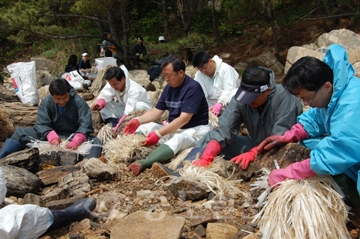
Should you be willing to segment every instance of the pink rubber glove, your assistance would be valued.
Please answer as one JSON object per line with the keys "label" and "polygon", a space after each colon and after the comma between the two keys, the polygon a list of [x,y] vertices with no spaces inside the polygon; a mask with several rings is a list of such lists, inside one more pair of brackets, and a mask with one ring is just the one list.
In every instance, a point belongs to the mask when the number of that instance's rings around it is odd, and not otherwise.
{"label": "pink rubber glove", "polygon": [[211,140],[207,145],[200,159],[192,162],[193,165],[204,167],[209,165],[213,160],[220,152],[222,148],[220,144],[215,140]]}
{"label": "pink rubber glove", "polygon": [[60,145],[61,141],[60,137],[57,134],[54,130],[53,130],[49,132],[46,137],[47,137],[48,142],[53,145]]}
{"label": "pink rubber glove", "polygon": [[261,153],[265,148],[265,150],[269,150],[277,146],[279,146],[292,142],[297,142],[304,139],[308,138],[309,136],[301,124],[297,123],[298,124],[293,125],[291,129],[290,130],[285,132],[283,136],[276,135],[268,137],[260,143],[258,147],[257,148],[258,153]]}
{"label": "pink rubber glove", "polygon": [[141,124],[139,119],[138,118],[134,118],[128,122],[125,127],[123,131],[123,134],[127,135],[129,134],[133,134],[135,133],[137,129],[140,125]]}
{"label": "pink rubber glove", "polygon": [[283,181],[288,178],[291,179],[297,180],[304,179],[318,175],[310,169],[310,158],[305,159],[305,160],[291,164],[289,166],[284,169],[278,169],[274,170],[269,174],[268,178],[268,182],[270,186],[273,186]]}
{"label": "pink rubber glove", "polygon": [[217,102],[219,103],[217,103],[211,107],[209,108],[210,112],[212,112],[214,115],[219,116],[220,112],[221,112],[222,108],[223,107],[221,103]]}
{"label": "pink rubber glove", "polygon": [[82,133],[76,133],[75,135],[69,143],[67,143],[66,148],[76,150],[80,144],[86,140],[86,136]]}
{"label": "pink rubber glove", "polygon": [[117,124],[112,130],[113,134],[115,135],[117,131],[117,130],[123,121],[127,116],[125,113],[120,119]]}
{"label": "pink rubber glove", "polygon": [[91,111],[99,111],[103,109],[106,105],[106,101],[103,99],[98,99],[96,103],[97,104],[95,104],[91,107]]}
{"label": "pink rubber glove", "polygon": [[156,130],[154,131],[149,134],[148,133],[146,140],[141,144],[144,146],[150,146],[154,145],[159,141],[162,136],[161,135],[158,131],[159,130]]}
{"label": "pink rubber glove", "polygon": [[234,164],[239,164],[241,161],[241,164],[242,170],[246,170],[250,162],[253,162],[255,160],[257,153],[257,147],[253,147],[250,151],[243,153],[231,159],[230,161],[236,163]]}

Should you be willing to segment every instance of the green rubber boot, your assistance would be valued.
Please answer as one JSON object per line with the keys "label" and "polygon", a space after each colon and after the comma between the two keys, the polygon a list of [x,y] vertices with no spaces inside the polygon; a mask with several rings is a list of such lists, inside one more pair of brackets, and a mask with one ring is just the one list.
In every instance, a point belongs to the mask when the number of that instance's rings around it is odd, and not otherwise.
{"label": "green rubber boot", "polygon": [[164,144],[158,148],[151,152],[146,159],[142,160],[138,160],[132,163],[129,167],[133,172],[135,176],[139,175],[141,172],[147,168],[150,168],[154,162],[158,162],[163,163],[169,160],[170,159],[174,156],[174,152],[173,151],[168,145]]}

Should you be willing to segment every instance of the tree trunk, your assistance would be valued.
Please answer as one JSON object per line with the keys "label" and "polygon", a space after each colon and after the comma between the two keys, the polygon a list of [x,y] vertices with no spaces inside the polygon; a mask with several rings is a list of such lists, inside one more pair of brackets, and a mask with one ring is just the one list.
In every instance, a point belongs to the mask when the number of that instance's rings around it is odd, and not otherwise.
{"label": "tree trunk", "polygon": [[221,46],[222,45],[220,35],[218,30],[218,26],[216,18],[216,15],[215,4],[214,0],[211,0],[212,10],[212,26],[214,34],[215,35],[218,46]]}
{"label": "tree trunk", "polygon": [[278,44],[276,31],[272,12],[271,3],[272,2],[267,2],[267,11],[271,28],[272,32],[273,40],[274,41],[275,53],[276,58],[279,60],[280,56],[279,55],[279,49]]}
{"label": "tree trunk", "polygon": [[167,4],[167,0],[162,0],[163,19],[164,28],[165,38],[168,42],[169,41],[171,40],[170,36],[170,32],[168,24],[168,17]]}
{"label": "tree trunk", "polygon": [[116,47],[116,57],[120,59],[120,60],[124,58],[124,56],[121,43],[118,36],[116,29],[116,25],[115,21],[114,16],[112,13],[112,8],[108,9],[108,17],[110,32],[112,35],[112,40]]}

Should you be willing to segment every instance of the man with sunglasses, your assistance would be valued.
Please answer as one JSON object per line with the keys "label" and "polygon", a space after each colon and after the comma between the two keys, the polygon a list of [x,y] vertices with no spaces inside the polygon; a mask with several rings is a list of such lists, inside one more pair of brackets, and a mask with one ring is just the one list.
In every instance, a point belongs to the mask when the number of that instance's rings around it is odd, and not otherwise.
{"label": "man with sunglasses", "polygon": [[275,186],[287,178],[296,180],[308,178],[317,175],[331,175],[343,191],[345,195],[344,201],[347,205],[352,207],[355,215],[352,219],[359,225],[360,221],[360,202],[360,181],[359,177],[360,161],[358,150],[360,146],[360,128],[359,123],[360,113],[360,79],[354,76],[354,70],[350,63],[345,49],[340,45],[334,44],[329,47],[322,61],[312,57],[304,57],[297,61],[289,70],[283,82],[285,88],[312,108],[299,116],[296,124],[282,136],[276,135],[269,137],[258,146],[258,152],[291,142],[299,141],[307,147],[311,149],[310,158],[291,164],[286,168],[272,171],[269,176],[268,181],[271,186]]}
{"label": "man with sunglasses", "polygon": [[204,92],[209,106],[209,110],[217,116],[219,116],[222,111],[228,104],[239,86],[239,75],[235,69],[231,66],[226,63],[220,58],[216,55],[212,58],[204,51],[199,51],[194,55],[193,62],[193,66],[197,68],[198,70],[194,78],[195,81],[199,82]]}

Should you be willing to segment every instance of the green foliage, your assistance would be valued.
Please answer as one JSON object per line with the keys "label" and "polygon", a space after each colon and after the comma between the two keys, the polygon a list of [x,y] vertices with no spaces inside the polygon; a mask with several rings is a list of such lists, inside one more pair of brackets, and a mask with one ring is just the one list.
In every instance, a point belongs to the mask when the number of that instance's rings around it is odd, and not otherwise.
{"label": "green foliage", "polygon": [[209,34],[213,32],[212,25],[212,11],[210,7],[203,7],[205,8],[201,9],[195,17],[194,22],[194,29],[193,27],[194,32],[205,34]]}
{"label": "green foliage", "polygon": [[207,35],[194,33],[186,37],[182,38],[163,44],[147,44],[147,49],[148,53],[147,58],[147,62],[151,62],[164,56],[171,54],[176,54],[185,57],[188,49],[194,52],[205,49],[211,46],[214,46],[214,39],[209,38]]}

